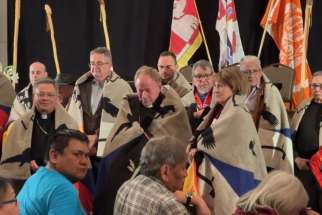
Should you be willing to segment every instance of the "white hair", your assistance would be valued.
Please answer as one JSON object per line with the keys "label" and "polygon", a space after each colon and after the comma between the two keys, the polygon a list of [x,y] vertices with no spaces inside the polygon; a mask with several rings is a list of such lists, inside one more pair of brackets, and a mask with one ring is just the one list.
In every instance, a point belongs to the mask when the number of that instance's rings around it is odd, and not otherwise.
{"label": "white hair", "polygon": [[251,55],[247,55],[243,57],[240,62],[240,71],[245,71],[249,69],[247,68],[250,62],[254,63],[252,64],[257,66],[256,67],[259,69],[263,68],[261,67],[261,63],[258,57],[256,56]]}
{"label": "white hair", "polygon": [[236,205],[246,212],[256,212],[256,209],[260,207],[268,207],[273,209],[279,214],[293,214],[298,212],[307,206],[309,199],[308,195],[305,190],[301,182],[294,176],[285,172],[281,171],[273,171],[254,189],[245,194],[241,197]]}

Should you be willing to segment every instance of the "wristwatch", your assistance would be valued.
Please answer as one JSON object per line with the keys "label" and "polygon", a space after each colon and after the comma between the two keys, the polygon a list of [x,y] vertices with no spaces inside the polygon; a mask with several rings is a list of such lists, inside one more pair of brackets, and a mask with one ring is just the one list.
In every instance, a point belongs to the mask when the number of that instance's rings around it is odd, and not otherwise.
{"label": "wristwatch", "polygon": [[193,206],[192,201],[193,196],[193,192],[188,192],[186,195],[186,201],[185,205],[189,207],[192,207]]}

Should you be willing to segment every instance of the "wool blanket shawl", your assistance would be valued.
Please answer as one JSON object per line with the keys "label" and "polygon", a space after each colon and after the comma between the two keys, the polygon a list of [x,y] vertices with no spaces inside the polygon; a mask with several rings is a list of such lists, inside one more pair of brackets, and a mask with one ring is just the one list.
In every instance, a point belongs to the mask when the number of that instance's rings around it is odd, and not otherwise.
{"label": "wool blanket shawl", "polygon": [[29,84],[27,86],[18,93],[14,101],[10,115],[9,120],[9,121],[13,121],[18,119],[24,115],[26,113],[31,110],[33,105],[32,102],[32,98],[29,92],[32,90],[32,86],[33,85]]}
{"label": "wool blanket shawl", "polygon": [[213,115],[214,109],[211,110],[197,129],[199,132],[196,141],[197,152],[188,172],[188,176],[185,181],[184,190],[189,191],[193,191],[202,196],[214,214],[230,215],[234,212],[238,198],[245,193],[257,186],[267,173],[263,154],[256,129],[251,116],[244,105],[245,98],[238,96],[232,96],[225,104],[221,113],[217,119],[213,119]]}
{"label": "wool blanket shawl", "polygon": [[[3,140],[3,148],[1,160],[0,165],[0,176],[8,178],[19,179],[23,180],[28,178],[31,174],[30,169],[31,153],[31,149],[32,133],[35,116],[35,110],[33,109],[28,112],[21,118],[11,123],[4,135]],[[60,104],[57,104],[55,111],[55,129],[64,124],[67,128],[74,129],[78,129],[77,123],[63,108]]]}

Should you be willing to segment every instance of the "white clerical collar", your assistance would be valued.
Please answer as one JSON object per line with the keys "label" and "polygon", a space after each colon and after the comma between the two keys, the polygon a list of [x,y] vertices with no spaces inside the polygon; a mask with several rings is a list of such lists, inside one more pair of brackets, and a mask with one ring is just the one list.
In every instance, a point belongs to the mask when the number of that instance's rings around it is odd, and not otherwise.
{"label": "white clerical collar", "polygon": [[41,120],[42,119],[48,119],[48,114],[44,113],[40,113]]}

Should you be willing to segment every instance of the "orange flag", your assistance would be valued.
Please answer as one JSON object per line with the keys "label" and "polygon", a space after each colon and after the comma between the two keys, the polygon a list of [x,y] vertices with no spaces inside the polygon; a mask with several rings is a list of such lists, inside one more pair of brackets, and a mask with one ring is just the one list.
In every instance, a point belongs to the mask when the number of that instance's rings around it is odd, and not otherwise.
{"label": "orange flag", "polygon": [[[309,80],[311,79],[311,72],[306,60],[302,61],[302,58],[306,56],[304,48],[304,43],[305,39],[303,29],[303,22],[301,5],[300,0],[270,0],[267,7],[264,17],[262,18],[261,25],[264,28],[268,19],[267,31],[272,37],[280,51],[279,57],[280,63],[295,69],[293,96],[293,102],[295,106],[299,105],[304,100],[309,98],[310,96]],[[302,66],[302,62],[306,64]]]}
{"label": "orange flag", "polygon": [[202,42],[202,37],[199,29],[200,25],[197,8],[196,7],[195,0],[174,0],[173,10],[173,14],[171,28],[170,45],[169,50],[176,54],[179,68],[183,67],[183,66],[187,65],[188,61],[193,55],[200,46]]}

